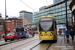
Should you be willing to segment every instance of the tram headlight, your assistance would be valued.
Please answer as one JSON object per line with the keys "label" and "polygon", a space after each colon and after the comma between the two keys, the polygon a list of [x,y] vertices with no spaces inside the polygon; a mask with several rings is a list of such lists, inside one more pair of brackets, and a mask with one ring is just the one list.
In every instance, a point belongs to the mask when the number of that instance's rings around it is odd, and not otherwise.
{"label": "tram headlight", "polygon": [[39,34],[42,36],[42,33]]}
{"label": "tram headlight", "polygon": [[52,31],[50,35],[53,35]]}

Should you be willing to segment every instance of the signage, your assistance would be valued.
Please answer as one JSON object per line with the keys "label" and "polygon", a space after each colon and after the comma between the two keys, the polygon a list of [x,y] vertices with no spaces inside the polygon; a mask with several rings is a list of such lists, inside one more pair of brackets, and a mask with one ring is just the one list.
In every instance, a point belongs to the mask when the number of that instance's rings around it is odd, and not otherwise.
{"label": "signage", "polygon": [[57,27],[65,27],[65,25],[57,25]]}

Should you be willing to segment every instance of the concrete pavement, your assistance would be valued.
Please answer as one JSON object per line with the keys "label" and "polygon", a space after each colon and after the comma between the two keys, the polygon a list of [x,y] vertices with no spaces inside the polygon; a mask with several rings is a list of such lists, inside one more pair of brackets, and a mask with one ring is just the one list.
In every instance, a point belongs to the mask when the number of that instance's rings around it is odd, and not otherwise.
{"label": "concrete pavement", "polygon": [[[6,43],[3,37],[2,39],[1,37],[0,42],[0,46],[1,46],[12,43],[19,41],[26,39],[29,39],[27,38],[21,39],[12,41],[8,40]],[[29,35],[29,38],[32,38],[32,35]],[[37,35],[36,33],[34,37],[38,36]]]}
{"label": "concrete pavement", "polygon": [[[7,48],[7,50],[9,49],[9,50],[12,49],[12,50],[28,50],[36,45],[39,43],[39,37],[38,40],[36,39],[35,41],[34,38],[36,37],[37,39],[38,35],[35,35],[35,37],[31,38],[30,39],[24,40],[23,41],[19,41],[14,43],[11,43],[12,44],[4,45],[4,46],[1,46],[2,49],[1,50],[5,50]],[[71,41],[68,44],[65,38],[65,41],[64,41],[64,36],[63,35],[58,35],[58,39],[57,42],[52,44],[51,47],[49,47],[49,50],[70,50],[71,49],[71,50],[75,50],[75,39],[74,39],[74,42],[72,42],[71,37],[69,39]],[[47,46],[49,46],[49,45],[47,45],[48,43],[41,43],[37,46],[35,48],[33,48],[33,50],[42,50],[43,49],[43,50],[46,49]],[[18,45],[18,44],[25,43],[21,45]],[[29,40],[32,39],[31,41],[28,41]],[[27,43],[26,41],[28,41]],[[4,47],[3,49],[2,47]],[[11,46],[11,45],[13,45]],[[66,37],[65,37],[66,38]],[[33,41],[34,40],[34,41]],[[25,42],[24,41],[25,41]],[[16,45],[17,45],[17,46]],[[8,47],[9,46],[9,47]]]}

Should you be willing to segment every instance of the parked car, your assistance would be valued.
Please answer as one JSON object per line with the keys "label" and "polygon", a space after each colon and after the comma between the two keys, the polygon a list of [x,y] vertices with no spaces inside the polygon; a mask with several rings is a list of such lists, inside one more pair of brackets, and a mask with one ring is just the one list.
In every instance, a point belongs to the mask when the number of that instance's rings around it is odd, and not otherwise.
{"label": "parked car", "polygon": [[19,39],[19,35],[18,35],[15,33],[8,33],[5,37],[5,41],[9,40],[13,41],[11,40]]}

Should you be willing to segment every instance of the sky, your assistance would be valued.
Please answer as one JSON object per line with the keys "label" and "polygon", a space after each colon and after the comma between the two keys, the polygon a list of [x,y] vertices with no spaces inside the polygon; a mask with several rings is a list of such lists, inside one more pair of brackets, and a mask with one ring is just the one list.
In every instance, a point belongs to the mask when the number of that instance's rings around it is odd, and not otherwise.
{"label": "sky", "polygon": [[[19,17],[20,16],[19,13],[20,11],[24,10],[29,12],[33,12],[33,13],[39,11],[39,8],[43,6],[47,6],[53,4],[53,0],[6,0],[6,13],[10,19],[10,17]],[[5,0],[0,0],[0,12],[2,15],[3,18],[5,18]],[[24,4],[24,3],[26,3]],[[29,5],[27,6],[27,5]],[[28,7],[28,6],[30,6]],[[26,4],[26,5],[25,5]],[[30,7],[30,8],[29,7]],[[33,11],[34,10],[34,11]]]}

